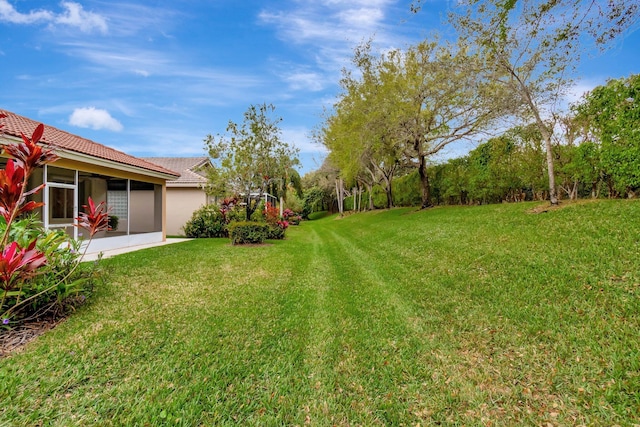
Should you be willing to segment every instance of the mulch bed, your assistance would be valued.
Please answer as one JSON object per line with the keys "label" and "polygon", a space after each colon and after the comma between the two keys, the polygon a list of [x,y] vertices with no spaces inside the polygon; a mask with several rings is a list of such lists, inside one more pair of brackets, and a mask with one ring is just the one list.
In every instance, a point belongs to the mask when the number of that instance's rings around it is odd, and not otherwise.
{"label": "mulch bed", "polygon": [[47,331],[51,329],[64,320],[65,319],[49,319],[47,320],[43,320],[31,322],[21,325],[9,330],[0,331],[0,358],[8,356],[15,352],[19,352],[22,347]]}

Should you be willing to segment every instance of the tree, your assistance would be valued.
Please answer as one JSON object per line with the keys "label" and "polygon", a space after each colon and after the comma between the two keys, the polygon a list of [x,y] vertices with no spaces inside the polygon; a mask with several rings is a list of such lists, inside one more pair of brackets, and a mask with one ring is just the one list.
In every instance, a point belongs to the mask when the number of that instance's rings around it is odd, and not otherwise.
{"label": "tree", "polygon": [[304,189],[304,198],[303,205],[308,207],[312,210],[304,209],[309,213],[319,210],[333,210],[333,206],[337,204],[335,190],[335,182],[339,172],[331,163],[331,161],[327,156],[319,169],[305,174],[302,180],[302,185]]}
{"label": "tree", "polygon": [[[451,13],[450,18],[460,36],[490,63],[495,65],[492,76],[512,91],[518,107],[511,112],[534,120],[543,138],[546,150],[550,200],[553,205],[558,203],[556,191],[552,146],[554,127],[549,121],[571,79],[589,40],[602,47],[606,47],[608,41],[622,33],[637,21],[640,6],[636,0],[599,1],[569,0],[469,0],[461,2],[459,13]],[[418,10],[423,0],[417,0],[412,5],[412,10]]]}
{"label": "tree", "polygon": [[393,87],[381,81],[382,75],[376,68],[377,64],[374,58],[368,54],[370,46],[366,44],[357,49],[353,61],[359,72],[359,78],[354,78],[350,72],[345,71],[341,83],[343,91],[339,100],[334,106],[334,113],[326,120],[318,138],[329,150],[331,161],[340,169],[340,176],[348,185],[353,183],[366,185],[371,199],[368,204],[372,207],[371,190],[374,185],[381,183],[387,197],[387,208],[393,207],[392,183],[402,155],[402,147],[398,140],[397,121],[393,119],[400,107],[394,103],[397,98],[392,91]]}
{"label": "tree", "polygon": [[354,61],[362,77],[358,80],[348,77],[344,79],[346,89],[325,135],[325,141],[341,170],[362,170],[364,165],[369,165],[370,174],[379,176],[386,187],[388,206],[392,204],[391,181],[398,168],[413,168],[418,170],[422,191],[422,207],[430,207],[430,188],[427,171],[429,159],[450,143],[476,136],[500,113],[500,106],[493,101],[500,96],[494,92],[501,88],[492,81],[483,78],[480,72],[486,65],[480,55],[469,55],[464,44],[454,46],[425,41],[406,50],[396,49],[376,57],[366,44],[356,51]]}
{"label": "tree", "polygon": [[240,195],[246,205],[246,219],[249,220],[256,209],[269,185],[286,179],[286,171],[299,163],[297,156],[298,150],[280,139],[281,132],[278,125],[282,119],[268,117],[276,110],[273,105],[262,104],[258,106],[251,105],[244,114],[244,119],[241,126],[230,120],[226,130],[229,135],[207,136],[205,140],[206,147],[214,165],[212,173],[209,177],[211,188]]}
{"label": "tree", "polygon": [[[405,103],[404,115],[400,122],[405,144],[405,156],[418,171],[420,178],[422,193],[422,209],[431,206],[429,176],[427,172],[429,159],[453,142],[475,138],[483,132],[501,113],[502,106],[508,101],[500,91],[501,87],[485,77],[489,73],[485,58],[476,54],[470,54],[466,45],[461,42],[457,46],[439,45],[433,42],[423,42],[401,55],[393,51],[389,58],[398,65],[394,67],[401,71],[395,90],[401,95]],[[504,99],[504,102],[495,102],[496,99]]]}
{"label": "tree", "polygon": [[[589,140],[596,142],[600,145],[600,159],[602,163],[602,167],[611,178],[616,191],[621,193],[625,192],[631,197],[640,187],[640,75],[633,75],[625,79],[610,80],[606,85],[597,87],[585,96],[582,102],[575,106],[576,120],[581,123]],[[595,151],[595,146],[590,148]]]}

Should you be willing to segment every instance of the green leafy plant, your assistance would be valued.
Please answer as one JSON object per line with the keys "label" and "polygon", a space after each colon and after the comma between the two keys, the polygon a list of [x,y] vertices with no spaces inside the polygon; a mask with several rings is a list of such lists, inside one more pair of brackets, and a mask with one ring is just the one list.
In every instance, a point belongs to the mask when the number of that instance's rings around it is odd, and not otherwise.
{"label": "green leafy plant", "polygon": [[117,230],[119,223],[119,217],[115,215],[109,215],[108,220],[108,224],[110,229],[114,231]]}
{"label": "green leafy plant", "polygon": [[249,221],[243,221],[241,222],[235,222],[229,225],[229,236],[233,245],[244,244],[261,244],[270,236],[270,227],[268,224]]}
{"label": "green leafy plant", "polygon": [[[26,317],[31,313],[41,313],[41,307],[52,307],[63,300],[72,291],[79,291],[85,281],[77,277],[79,263],[82,257],[76,255],[80,246],[60,232],[49,232],[37,226],[34,217],[18,218],[28,214],[44,204],[27,200],[28,196],[35,194],[43,188],[44,184],[29,190],[27,189],[30,176],[35,169],[53,161],[58,158],[51,148],[44,148],[38,145],[44,133],[44,125],[39,124],[30,138],[22,134],[22,142],[3,146],[4,150],[10,157],[4,170],[0,170],[0,214],[3,220],[0,224],[1,237],[0,268],[0,307],[2,324],[6,326],[12,322]],[[104,203],[96,205],[90,197],[85,212],[80,214],[77,219],[79,227],[88,230],[91,238],[98,232],[108,229],[107,209]],[[7,117],[3,113],[0,118]]]}
{"label": "green leafy plant", "polygon": [[215,205],[206,205],[194,212],[191,218],[183,227],[186,236],[192,238],[213,238],[228,237],[228,226],[230,222],[242,220],[244,217],[244,212],[237,208],[237,198],[225,198],[219,207]]}

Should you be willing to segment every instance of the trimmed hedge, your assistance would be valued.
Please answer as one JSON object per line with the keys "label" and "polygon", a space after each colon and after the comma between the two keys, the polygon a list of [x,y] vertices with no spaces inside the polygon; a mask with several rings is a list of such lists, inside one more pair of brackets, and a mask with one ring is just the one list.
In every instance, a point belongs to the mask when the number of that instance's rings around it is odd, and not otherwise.
{"label": "trimmed hedge", "polygon": [[269,237],[270,231],[270,227],[265,223],[261,223],[249,221],[234,222],[228,226],[229,236],[233,245],[242,244],[261,244]]}
{"label": "trimmed hedge", "polygon": [[269,228],[269,232],[267,238],[267,239],[272,240],[281,240],[285,238],[285,229],[284,229],[279,226],[270,226]]}

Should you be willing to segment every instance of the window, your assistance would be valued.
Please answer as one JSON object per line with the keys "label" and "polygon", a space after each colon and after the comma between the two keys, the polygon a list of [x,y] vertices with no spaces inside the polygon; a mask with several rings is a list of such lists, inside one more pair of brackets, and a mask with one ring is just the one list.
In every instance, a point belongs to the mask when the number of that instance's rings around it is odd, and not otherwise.
{"label": "window", "polygon": [[52,166],[48,166],[47,171],[47,181],[50,182],[75,185],[75,170],[61,168]]}
{"label": "window", "polygon": [[50,218],[53,220],[59,220],[63,219],[72,221],[74,217],[74,190],[67,188],[57,188],[49,188]]}
{"label": "window", "polygon": [[120,218],[128,218],[128,195],[126,191],[115,191],[109,190],[107,193],[108,206],[111,210],[111,214],[119,217]]}

